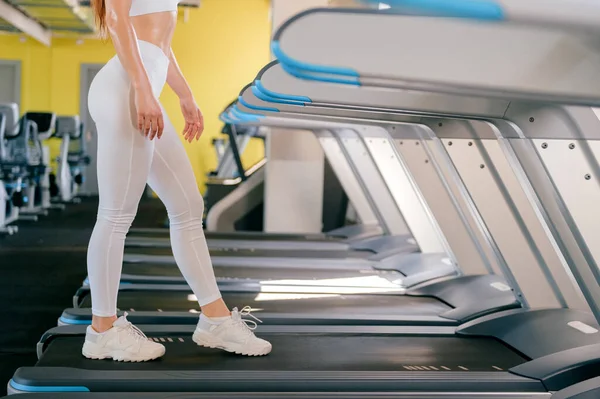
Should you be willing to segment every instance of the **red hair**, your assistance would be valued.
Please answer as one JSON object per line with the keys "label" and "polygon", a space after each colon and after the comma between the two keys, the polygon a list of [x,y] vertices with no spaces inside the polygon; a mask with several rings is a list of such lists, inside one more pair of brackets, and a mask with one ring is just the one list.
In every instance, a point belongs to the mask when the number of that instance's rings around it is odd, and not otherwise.
{"label": "red hair", "polygon": [[96,23],[99,30],[104,37],[107,29],[106,18],[106,5],[105,0],[91,0],[92,7],[94,12]]}

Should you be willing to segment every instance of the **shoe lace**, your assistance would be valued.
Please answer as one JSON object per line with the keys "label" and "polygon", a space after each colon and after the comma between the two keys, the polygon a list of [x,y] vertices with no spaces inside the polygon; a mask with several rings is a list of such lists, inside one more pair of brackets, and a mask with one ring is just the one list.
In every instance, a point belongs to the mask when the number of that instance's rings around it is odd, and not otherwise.
{"label": "shoe lace", "polygon": [[[258,327],[258,323],[262,323],[262,321],[251,313],[252,309],[250,306],[246,306],[239,311],[238,312],[240,316],[240,323],[244,328],[248,332],[253,332]],[[241,317],[250,317],[255,320],[245,319]]]}
{"label": "shoe lace", "polygon": [[150,340],[149,339],[141,330],[126,319],[127,315],[125,312],[124,317],[126,321],[126,324],[120,326],[120,331],[124,331],[136,341],[146,340]]}

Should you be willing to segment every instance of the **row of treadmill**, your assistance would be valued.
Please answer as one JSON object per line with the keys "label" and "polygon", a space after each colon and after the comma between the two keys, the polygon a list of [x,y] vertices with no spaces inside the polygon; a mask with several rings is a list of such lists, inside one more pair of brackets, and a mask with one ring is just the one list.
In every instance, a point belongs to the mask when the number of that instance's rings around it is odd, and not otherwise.
{"label": "row of treadmill", "polygon": [[263,322],[256,333],[273,343],[273,352],[264,358],[243,358],[220,351],[196,347],[191,338],[198,316],[197,302],[174,263],[166,229],[132,229],[127,239],[118,306],[148,337],[167,346],[165,358],[154,362],[129,364],[84,359],[80,352],[91,313],[87,280],[75,293],[72,305],[39,341],[37,365],[18,369],[8,385],[9,393],[29,393],[41,398],[453,398],[597,398],[600,394],[600,252],[599,119],[594,107],[600,105],[600,49],[590,40],[600,25],[600,4],[582,0],[577,8],[560,0],[544,6],[541,1],[432,1],[390,0],[387,9],[313,9],[295,16],[278,30],[271,45],[277,60],[265,66],[220,117],[230,125],[270,127],[270,134],[293,134],[297,130],[313,131],[361,222],[317,235],[206,232],[220,289],[229,306],[248,306]]}
{"label": "row of treadmill", "polygon": [[[86,148],[86,140],[84,136],[84,126],[78,115],[58,116],[52,112],[25,112],[22,116],[17,103],[0,103],[0,235],[11,235],[18,232],[19,223],[35,221],[46,215],[52,210],[62,210],[68,204],[77,202],[84,182],[85,170],[90,161]],[[59,141],[59,153],[52,158],[49,144],[50,140]],[[56,162],[56,168],[52,168],[52,161]]]}

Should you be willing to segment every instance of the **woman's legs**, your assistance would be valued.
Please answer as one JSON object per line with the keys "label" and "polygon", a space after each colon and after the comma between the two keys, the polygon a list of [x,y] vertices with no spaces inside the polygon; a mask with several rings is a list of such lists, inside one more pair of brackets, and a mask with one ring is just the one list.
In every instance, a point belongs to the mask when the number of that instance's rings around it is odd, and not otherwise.
{"label": "woman's legs", "polygon": [[125,237],[137,212],[138,204],[145,189],[154,151],[154,142],[146,139],[132,125],[127,103],[128,93],[110,85],[106,85],[113,92],[97,93],[92,99],[99,101],[105,101],[104,105],[94,103],[95,116],[98,138],[98,180],[100,199],[97,220],[89,243],[87,264],[92,298],[92,307],[93,317],[92,326],[88,327],[82,353],[86,357],[92,359],[111,359],[123,361],[147,361],[163,356],[165,352],[165,346],[149,340],[124,317],[116,319],[117,297],[122,267]]}
{"label": "woman's legs", "polygon": [[198,300],[202,310],[199,322],[192,339],[199,345],[213,348],[217,348],[244,355],[257,356],[269,354],[272,344],[255,336],[242,318],[245,312],[240,313],[235,309],[231,313],[222,299],[216,281],[202,224],[204,206],[203,199],[199,192],[194,174],[183,145],[167,115],[163,111],[164,127],[163,136],[156,143],[149,179],[149,183],[167,207],[170,223],[171,245],[176,262]]}
{"label": "woman's legs", "polygon": [[100,200],[97,221],[90,240],[88,251],[88,272],[93,302],[94,327],[101,332],[111,327],[116,315],[118,289],[122,267],[125,237],[136,214],[139,202],[145,189],[154,151],[154,143],[141,135],[132,125],[128,112],[121,112],[97,123],[98,145],[97,167]]}
{"label": "woman's legs", "polygon": [[98,136],[98,179],[101,196],[97,222],[90,242],[88,254],[88,270],[92,294],[94,320],[92,327],[88,328],[83,353],[86,357],[96,359],[110,358],[131,361],[150,360],[162,356],[165,352],[164,346],[148,340],[123,317],[115,322],[117,298],[124,248],[125,237],[134,218],[147,181],[165,204],[170,218],[172,247],[176,262],[198,300],[203,312],[194,335],[194,341],[200,345],[221,348],[228,351],[248,355],[264,355],[272,351],[269,343],[254,336],[237,311],[231,313],[223,301],[217,285],[202,225],[203,203],[192,169],[183,146],[166,114],[164,114],[165,129],[162,138],[150,142],[132,127],[127,113],[118,112],[110,118],[104,118],[97,124]]}
{"label": "woman's legs", "polygon": [[202,309],[203,314],[209,317],[221,317],[229,315],[229,310],[223,301],[217,285],[203,228],[203,218],[204,204],[203,199],[198,189],[196,179],[186,153],[184,147],[167,115],[163,112],[164,123],[165,127],[163,135],[155,144],[155,150],[148,180],[149,184],[166,206],[170,222],[171,245],[176,262],[195,295]]}

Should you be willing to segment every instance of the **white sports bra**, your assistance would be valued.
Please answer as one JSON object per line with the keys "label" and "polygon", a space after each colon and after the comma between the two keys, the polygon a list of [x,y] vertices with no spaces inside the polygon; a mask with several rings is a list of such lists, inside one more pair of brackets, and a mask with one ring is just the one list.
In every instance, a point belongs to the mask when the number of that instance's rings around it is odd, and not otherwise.
{"label": "white sports bra", "polygon": [[130,10],[130,16],[136,16],[160,12],[171,11],[177,11],[177,6],[180,0],[132,0],[132,4]]}

